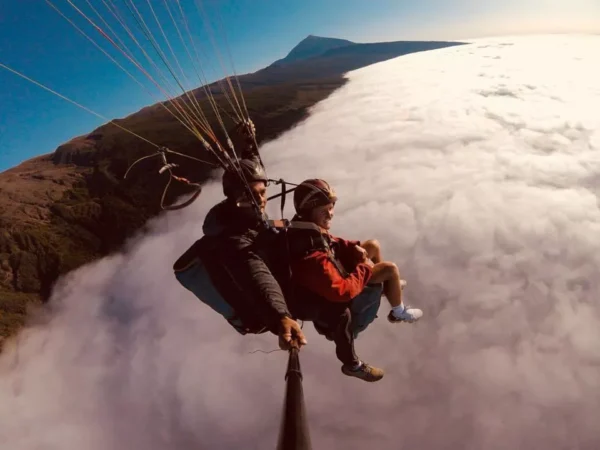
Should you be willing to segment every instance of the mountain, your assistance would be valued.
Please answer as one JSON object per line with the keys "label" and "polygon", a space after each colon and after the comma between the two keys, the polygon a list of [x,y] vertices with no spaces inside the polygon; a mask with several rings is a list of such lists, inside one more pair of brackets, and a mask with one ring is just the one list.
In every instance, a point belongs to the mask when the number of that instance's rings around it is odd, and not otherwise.
{"label": "mountain", "polygon": [[[13,335],[25,322],[30,308],[37,308],[48,300],[53,285],[58,277],[86,263],[119,249],[124,240],[143,227],[147,220],[160,212],[159,202],[166,182],[166,175],[158,175],[159,159],[148,160],[138,165],[124,181],[123,176],[129,165],[140,157],[155,153],[155,148],[110,123],[106,124],[86,135],[77,137],[59,147],[52,153],[34,158],[0,174],[0,348],[4,337]],[[308,108],[325,98],[345,83],[344,72],[410,53],[463,44],[456,42],[395,42],[359,44],[344,40],[309,36],[301,42],[284,58],[256,72],[239,77],[250,116],[256,125],[259,143],[273,139],[306,117]],[[212,159],[199,145],[197,140],[158,103],[114,122],[156,143],[199,158]],[[177,174],[203,183],[210,176],[211,168],[207,165],[191,164],[174,156],[172,162],[181,163]],[[192,92],[220,138],[223,138],[203,88]],[[231,110],[216,81],[208,86],[222,110]],[[182,185],[174,183],[166,199],[167,204],[189,191]],[[240,144],[234,135],[234,144]]]}
{"label": "mountain", "polygon": [[319,36],[309,35],[292,49],[285,58],[276,61],[269,66],[279,66],[319,56],[327,52],[327,51],[350,45],[354,45],[354,43],[350,41],[342,39],[318,37]]}
{"label": "mountain", "polygon": [[[411,53],[438,49],[462,44],[457,42],[423,41],[399,41],[367,44],[357,44],[351,43],[326,50],[322,53],[301,59],[271,65],[254,73],[240,77],[241,82],[249,87],[259,85],[272,85],[293,80],[297,81],[332,76],[338,76],[346,72]],[[326,40],[326,38],[317,38]]]}

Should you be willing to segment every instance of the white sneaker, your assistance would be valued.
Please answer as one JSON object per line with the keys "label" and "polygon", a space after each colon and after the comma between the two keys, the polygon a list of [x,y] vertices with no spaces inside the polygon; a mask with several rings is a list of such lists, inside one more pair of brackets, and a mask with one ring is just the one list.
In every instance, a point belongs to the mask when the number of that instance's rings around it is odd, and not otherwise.
{"label": "white sneaker", "polygon": [[[405,305],[404,310],[400,313],[397,316],[392,309],[388,315],[388,321],[392,323],[406,322],[411,323],[418,321],[423,315],[422,310]],[[402,290],[407,284],[406,280],[400,280]]]}
{"label": "white sneaker", "polygon": [[422,310],[415,308],[411,308],[410,306],[406,306],[402,313],[398,315],[394,314],[394,311],[390,311],[388,315],[388,321],[392,323],[406,322],[411,323],[418,321],[423,315]]}

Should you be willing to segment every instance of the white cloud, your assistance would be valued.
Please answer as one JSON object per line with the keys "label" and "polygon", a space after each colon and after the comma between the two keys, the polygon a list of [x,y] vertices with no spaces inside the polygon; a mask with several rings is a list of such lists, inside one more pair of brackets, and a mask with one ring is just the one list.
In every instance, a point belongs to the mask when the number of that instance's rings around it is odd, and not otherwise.
{"label": "white cloud", "polygon": [[[301,354],[314,448],[466,448],[596,448],[600,443],[595,419],[600,412],[600,313],[596,302],[600,292],[600,211],[598,204],[600,163],[599,68],[595,61],[600,39],[558,37],[481,41],[471,45],[406,56],[350,73],[350,83],[315,107],[310,119],[262,149],[270,174],[294,181],[316,176],[329,179],[340,195],[333,231],[349,238],[377,237],[384,246],[385,256],[397,262],[408,282],[407,301],[424,309],[425,317],[417,325],[393,326],[384,319],[389,307],[383,305],[380,318],[356,343],[360,357],[388,371],[381,383],[369,384],[342,376],[331,345],[307,326],[309,345]],[[126,252],[73,272],[54,293],[54,314],[25,332],[0,360],[0,444],[8,441],[11,449],[58,448],[269,448],[275,446],[283,389],[284,354],[247,354],[251,350],[277,347],[271,336],[241,338],[177,284],[171,273],[171,263],[200,233],[204,213],[220,196],[220,188],[212,184],[195,206],[154,221],[150,235],[139,238]],[[278,215],[278,205],[271,204],[272,215]]]}

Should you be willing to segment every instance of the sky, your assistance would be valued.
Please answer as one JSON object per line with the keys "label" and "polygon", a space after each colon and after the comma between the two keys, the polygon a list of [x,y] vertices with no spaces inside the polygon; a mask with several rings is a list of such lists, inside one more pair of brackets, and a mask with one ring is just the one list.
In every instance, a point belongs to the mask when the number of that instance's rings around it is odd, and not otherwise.
{"label": "sky", "polygon": [[[358,357],[387,371],[381,382],[367,383],[342,375],[332,343],[317,335],[309,322],[303,326],[309,343],[301,352],[305,396],[314,449],[338,449],[459,448],[464,450],[523,448],[590,450],[600,448],[597,419],[600,414],[600,264],[600,119],[597,113],[600,37],[482,39],[474,44],[408,55],[349,73],[350,82],[314,107],[308,119],[260,149],[270,174],[294,182],[321,176],[331,183],[339,196],[332,232],[348,239],[378,238],[385,259],[396,262],[406,281],[405,302],[425,311],[418,324],[390,324],[385,320],[389,307],[384,297],[378,318],[356,341]],[[219,183],[209,183],[193,207],[160,215],[121,251],[72,272],[55,287],[49,307],[0,354],[0,446],[18,450],[133,449],[275,448],[284,393],[285,353],[256,353],[278,348],[275,335],[241,337],[174,280],[171,263],[201,235],[201,224],[208,209],[223,197]],[[278,203],[269,203],[269,213],[278,217]],[[287,201],[286,217],[293,213]]]}
{"label": "sky", "polygon": [[[369,42],[418,39],[425,40],[456,40],[503,34],[562,32],[600,33],[600,4],[595,0],[506,0],[460,1],[426,0],[420,2],[397,0],[305,0],[301,1],[247,0],[180,0],[193,34],[203,43],[202,64],[209,80],[234,72],[227,62],[228,50],[239,74],[255,71],[286,55],[294,46],[309,34],[349,39],[358,42]],[[40,1],[34,0],[0,2],[0,62],[58,92],[109,119],[127,116],[145,106],[166,98],[154,85],[140,87],[50,6],[57,8],[139,77],[144,77],[105,39],[65,0]],[[0,67],[0,172],[31,157],[52,152],[59,145],[76,136],[87,133],[106,122]],[[72,3],[105,28],[90,8],[91,3],[112,25],[117,25],[105,5],[118,4],[122,14],[127,15],[126,2],[78,0]],[[185,88],[201,85],[198,79],[190,75],[193,71],[184,48],[174,44],[174,50],[190,79]],[[177,41],[176,29],[168,27],[169,17],[162,1],[154,0],[153,4],[171,42]],[[208,17],[217,40],[217,48],[226,60],[225,71],[220,69],[217,55],[204,26],[203,17]],[[153,24],[148,2],[137,0],[135,5],[145,11],[144,16]],[[126,32],[117,27],[119,37],[127,39]],[[198,14],[198,3],[204,8],[205,16]],[[153,30],[160,39],[159,31],[155,26]]]}

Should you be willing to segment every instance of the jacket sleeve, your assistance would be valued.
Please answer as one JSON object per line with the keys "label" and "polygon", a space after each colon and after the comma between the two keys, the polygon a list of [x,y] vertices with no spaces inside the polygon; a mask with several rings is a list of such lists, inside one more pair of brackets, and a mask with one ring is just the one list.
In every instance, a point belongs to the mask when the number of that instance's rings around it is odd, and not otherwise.
{"label": "jacket sleeve", "polygon": [[351,248],[352,247],[361,245],[359,240],[345,240],[345,239],[338,237],[333,238],[337,241],[341,248],[343,248],[347,250]]}
{"label": "jacket sleeve", "polygon": [[256,297],[260,302],[266,306],[267,319],[270,321],[277,321],[286,315],[291,317],[285,298],[280,285],[275,278],[262,257],[254,251],[250,249],[245,251],[245,253],[242,258],[242,262],[246,267]]}
{"label": "jacket sleeve", "polygon": [[339,258],[344,264],[352,267],[359,262],[356,258],[356,253],[353,252],[353,248],[360,245],[360,241],[356,240],[347,240],[337,237],[333,237],[338,246],[338,252]]}
{"label": "jacket sleeve", "polygon": [[357,265],[352,273],[345,279],[331,260],[326,253],[317,251],[297,261],[292,264],[293,276],[297,283],[321,296],[331,302],[348,302],[362,292],[372,275],[372,270],[369,265],[362,263]]}
{"label": "jacket sleeve", "polygon": [[257,251],[254,245],[243,239],[229,239],[229,251],[233,251],[229,259],[235,272],[235,277],[256,302],[256,309],[255,313],[259,315],[272,332],[276,334],[279,322],[286,315],[291,317],[282,289],[263,258]]}

